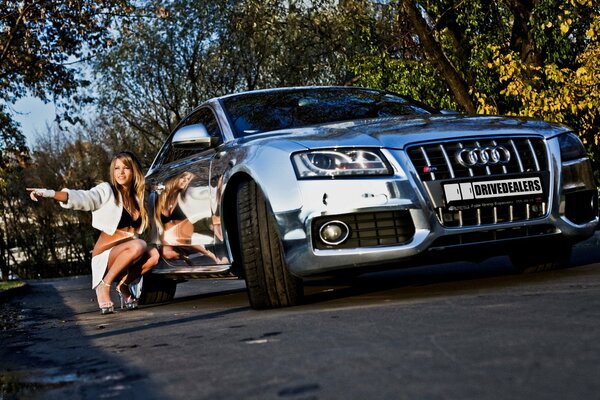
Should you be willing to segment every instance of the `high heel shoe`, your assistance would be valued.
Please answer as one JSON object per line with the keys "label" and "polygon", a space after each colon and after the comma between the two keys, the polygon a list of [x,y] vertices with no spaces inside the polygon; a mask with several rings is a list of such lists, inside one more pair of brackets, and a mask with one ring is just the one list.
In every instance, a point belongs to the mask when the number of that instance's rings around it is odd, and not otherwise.
{"label": "high heel shoe", "polygon": [[[116,290],[120,298],[121,305],[121,309],[133,310],[138,308],[138,299],[130,293],[132,292],[131,291],[128,285],[124,283],[116,287]],[[126,285],[128,292],[129,290],[130,294],[128,295],[124,295],[121,291],[121,287]]]}
{"label": "high heel shoe", "polygon": [[102,280],[101,280],[99,285],[97,286],[96,287],[96,293],[100,310],[102,315],[110,314],[114,312],[114,303],[111,301],[100,302],[99,297],[99,291],[100,285],[111,287],[111,285],[107,284]]}

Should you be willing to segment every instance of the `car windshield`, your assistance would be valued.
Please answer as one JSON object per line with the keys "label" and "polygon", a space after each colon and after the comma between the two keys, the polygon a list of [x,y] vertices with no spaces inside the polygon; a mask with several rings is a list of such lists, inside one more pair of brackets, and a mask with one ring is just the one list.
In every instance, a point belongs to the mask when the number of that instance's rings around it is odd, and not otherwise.
{"label": "car windshield", "polygon": [[245,93],[225,98],[222,102],[230,120],[236,137],[242,137],[275,130],[351,120],[421,114],[431,114],[433,110],[423,105],[412,102],[402,97],[392,94],[374,90],[351,88],[333,88],[325,89],[313,88]]}

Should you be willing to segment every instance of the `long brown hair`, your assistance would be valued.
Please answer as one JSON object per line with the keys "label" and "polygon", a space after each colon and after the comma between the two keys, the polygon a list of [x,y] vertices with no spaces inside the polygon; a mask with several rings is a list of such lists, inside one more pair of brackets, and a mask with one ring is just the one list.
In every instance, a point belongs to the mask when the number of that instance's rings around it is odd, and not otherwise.
{"label": "long brown hair", "polygon": [[179,188],[179,180],[183,177],[189,177],[191,181],[194,177],[194,174],[188,171],[182,173],[173,177],[166,182],[163,190],[158,197],[154,209],[154,215],[155,223],[162,226],[164,225],[161,218],[162,212],[169,206],[167,205],[176,200],[179,195],[184,199],[187,187],[185,189]]}
{"label": "long brown hair", "polygon": [[141,164],[137,158],[132,152],[127,151],[123,151],[114,155],[111,161],[110,168],[110,182],[114,195],[116,204],[120,205],[120,198],[125,196],[124,195],[123,191],[114,179],[114,172],[116,161],[120,160],[125,166],[133,171],[133,178],[130,186],[128,190],[129,199],[123,199],[123,201],[132,204],[140,213],[142,220],[140,231],[145,230],[148,225],[148,217],[145,205],[145,184],[144,173],[143,175]]}

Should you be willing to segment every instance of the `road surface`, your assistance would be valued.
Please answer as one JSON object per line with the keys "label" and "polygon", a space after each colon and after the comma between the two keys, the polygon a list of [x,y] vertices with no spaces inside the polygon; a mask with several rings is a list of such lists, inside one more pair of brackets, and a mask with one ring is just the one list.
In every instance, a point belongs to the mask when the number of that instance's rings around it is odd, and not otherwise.
{"label": "road surface", "polygon": [[0,399],[261,399],[305,400],[314,399],[600,399],[600,239],[596,236],[577,247],[569,269],[533,274],[516,275],[506,258],[498,257],[482,263],[459,263],[362,275],[352,280],[321,279],[307,282],[307,304],[297,307],[259,312],[249,308],[242,280],[192,281],[180,284],[175,301],[103,316],[99,314],[88,276],[31,282],[30,292],[0,305]]}

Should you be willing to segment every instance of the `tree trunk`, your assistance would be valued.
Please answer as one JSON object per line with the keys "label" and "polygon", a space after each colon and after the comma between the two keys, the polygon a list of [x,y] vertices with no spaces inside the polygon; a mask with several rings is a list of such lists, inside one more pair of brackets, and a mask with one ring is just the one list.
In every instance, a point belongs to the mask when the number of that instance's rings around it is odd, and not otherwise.
{"label": "tree trunk", "polygon": [[512,12],[514,19],[511,35],[511,49],[519,53],[522,61],[526,63],[538,66],[542,64],[543,54],[538,50],[529,27],[529,22],[534,8],[538,1],[536,0],[505,0],[505,3]]}
{"label": "tree trunk", "polygon": [[401,0],[402,8],[412,25],[415,32],[420,40],[427,58],[436,68],[447,84],[453,94],[456,101],[467,113],[475,113],[476,109],[475,105],[469,93],[469,87],[445,54],[441,46],[432,35],[428,26],[413,0]]}

